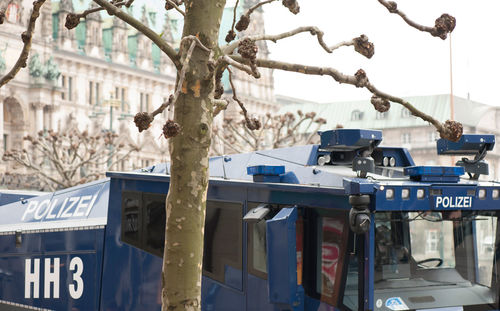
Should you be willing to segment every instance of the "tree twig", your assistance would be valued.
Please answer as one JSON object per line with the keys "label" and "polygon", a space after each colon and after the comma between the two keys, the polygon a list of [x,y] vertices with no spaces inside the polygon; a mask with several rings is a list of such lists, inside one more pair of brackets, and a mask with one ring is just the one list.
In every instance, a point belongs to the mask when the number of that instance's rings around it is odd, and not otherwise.
{"label": "tree twig", "polygon": [[185,17],[186,16],[185,12],[181,9],[179,7],[175,2],[170,0],[166,0],[166,2],[170,5],[182,15]]}
{"label": "tree twig", "polygon": [[247,12],[245,12],[245,15],[249,15],[253,13],[253,11],[254,11],[260,7],[264,5],[278,0],[266,0],[268,1],[263,1],[258,3],[252,7],[247,10]]}
{"label": "tree twig", "polygon": [[34,33],[36,21],[40,15],[40,10],[42,6],[46,0],[36,0],[33,4],[33,9],[29,19],[28,26],[26,31],[22,33],[21,37],[24,45],[22,50],[18,59],[11,70],[4,76],[0,80],[0,88],[7,83],[13,79],[21,69],[27,66],[27,61],[31,47],[32,42],[32,38]]}
{"label": "tree twig", "polygon": [[365,35],[361,35],[361,36],[348,41],[344,41],[340,43],[330,46],[327,45],[324,40],[324,32],[317,27],[313,26],[302,26],[304,27],[299,27],[290,31],[274,35],[269,35],[265,34],[249,36],[244,37],[229,44],[223,47],[222,48],[224,54],[228,55],[233,53],[233,52],[239,45],[243,40],[248,39],[255,41],[271,41],[275,43],[279,40],[291,37],[301,33],[308,32],[312,35],[317,37],[317,40],[319,44],[326,52],[331,53],[335,50],[343,46],[357,45],[360,45],[362,39],[369,49],[371,47],[371,53],[363,53],[359,51],[357,46],[355,50],[369,58],[373,55],[373,44],[369,43],[368,39]]}
{"label": "tree twig", "polygon": [[260,73],[255,66],[254,70],[249,66],[245,64],[237,62],[226,55],[223,56],[219,58],[220,61],[239,69],[243,71],[257,79],[261,77]]}
{"label": "tree twig", "polygon": [[212,99],[212,104],[214,107],[213,113],[213,117],[217,116],[221,111],[226,110],[228,105],[229,105],[229,101],[226,99]]}
{"label": "tree twig", "polygon": [[92,0],[102,7],[104,7],[109,15],[114,15],[144,34],[160,48],[172,61],[177,69],[181,68],[180,58],[174,48],[172,47],[155,32],[151,29],[136,19],[115,6],[109,2],[105,0]]}
{"label": "tree twig", "polygon": [[237,8],[239,3],[239,0],[236,0],[236,2],[234,6],[233,16],[233,20],[231,28],[231,32],[234,33],[234,28],[236,21]]}
{"label": "tree twig", "polygon": [[231,98],[237,102],[241,109],[243,113],[245,119],[246,125],[248,128],[253,130],[255,129],[259,129],[261,125],[260,126],[260,122],[256,119],[255,118],[251,119],[248,117],[248,113],[246,108],[245,108],[244,104],[237,96],[236,89],[233,82],[232,77],[232,72],[230,68],[227,68],[229,75],[229,80],[233,93],[233,97]]}
{"label": "tree twig", "polygon": [[[78,14],[76,13],[69,13],[66,17],[65,27],[70,30],[78,26],[79,23],[81,18],[85,18],[90,14],[99,12],[105,10],[105,8],[103,7],[95,7],[97,8],[93,8],[83,11],[84,12]],[[127,7],[131,7],[130,6],[134,0],[130,0],[126,2],[122,1],[118,2],[118,0],[115,0],[110,2],[112,4],[116,6],[116,7],[120,7],[124,5]]]}
{"label": "tree twig", "polygon": [[432,36],[439,37],[443,40],[447,38],[447,34],[452,32],[456,24],[456,21],[454,17],[447,14],[443,14],[438,18],[436,19],[434,27],[430,27],[418,24],[409,18],[404,12],[400,11],[397,7],[397,3],[393,1],[379,0],[377,1],[387,8],[390,13],[396,14],[400,16],[408,25],[416,29],[421,31],[430,33]]}

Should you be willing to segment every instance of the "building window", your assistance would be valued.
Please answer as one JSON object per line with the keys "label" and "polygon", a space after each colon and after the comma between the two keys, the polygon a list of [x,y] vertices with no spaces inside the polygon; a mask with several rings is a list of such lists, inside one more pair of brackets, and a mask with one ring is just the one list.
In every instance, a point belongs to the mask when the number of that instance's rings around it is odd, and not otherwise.
{"label": "building window", "polygon": [[61,75],[61,86],[62,90],[61,95],[61,99],[65,100],[66,94],[65,95],[66,91],[65,93],[66,85],[66,77],[67,76]]}
{"label": "building window", "polygon": [[144,94],[142,93],[140,93],[140,104],[139,111],[142,112],[143,112],[144,104]]}
{"label": "building window", "polygon": [[8,134],[3,134],[3,148],[4,152],[6,152],[8,148]]}
{"label": "building window", "polygon": [[401,135],[401,139],[403,144],[407,144],[411,143],[411,134],[409,133],[404,133]]}
{"label": "building window", "polygon": [[115,87],[115,93],[114,98],[120,101],[121,102],[121,106],[120,106],[122,111],[128,111],[128,106],[125,100],[126,96],[126,89],[122,87]]}
{"label": "building window", "polygon": [[61,99],[71,101],[72,99],[73,80],[72,77],[69,77],[65,75],[61,75],[61,89],[62,87],[61,94]]}
{"label": "building window", "polygon": [[354,110],[353,112],[352,110],[351,117],[351,121],[355,121],[362,120],[363,114],[364,113],[358,110]]}
{"label": "building window", "polygon": [[89,84],[89,95],[88,97],[89,101],[89,105],[92,106],[93,104],[93,82],[90,81]]}
{"label": "building window", "polygon": [[403,118],[407,118],[411,116],[412,115],[410,111],[406,108],[403,107],[401,111],[401,117]]}
{"label": "building window", "polygon": [[140,112],[149,112],[150,104],[150,98],[151,98],[149,94],[143,93],[141,91],[140,96]]}
{"label": "building window", "polygon": [[388,111],[384,112],[381,112],[377,111],[376,114],[376,119],[380,120],[387,119],[388,115]]}
{"label": "building window", "polygon": [[100,100],[100,83],[90,81],[89,84],[89,105],[98,105]]}
{"label": "building window", "polygon": [[100,83],[96,82],[95,85],[95,104],[99,105],[100,95]]}

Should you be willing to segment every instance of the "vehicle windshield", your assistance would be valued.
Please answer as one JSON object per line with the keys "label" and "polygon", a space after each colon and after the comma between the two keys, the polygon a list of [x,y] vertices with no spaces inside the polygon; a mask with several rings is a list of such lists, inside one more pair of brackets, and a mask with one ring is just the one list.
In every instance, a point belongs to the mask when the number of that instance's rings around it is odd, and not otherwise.
{"label": "vehicle windshield", "polygon": [[459,306],[477,306],[483,310],[497,309],[498,305],[497,291],[497,254],[497,212],[457,211],[436,212],[426,211],[424,212],[377,212],[375,218],[375,260],[374,264],[375,292],[374,300],[375,310],[414,310]]}

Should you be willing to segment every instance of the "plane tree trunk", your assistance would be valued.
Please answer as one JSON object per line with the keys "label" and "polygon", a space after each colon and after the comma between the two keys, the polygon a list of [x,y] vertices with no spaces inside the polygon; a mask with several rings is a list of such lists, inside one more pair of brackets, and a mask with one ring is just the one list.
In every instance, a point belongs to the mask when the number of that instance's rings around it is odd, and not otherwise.
{"label": "plane tree trunk", "polygon": [[[175,119],[181,128],[180,134],[170,139],[171,169],[171,180],[166,202],[166,212],[167,218],[162,278],[164,286],[162,292],[162,310],[174,311],[183,310],[201,310],[201,283],[206,197],[209,176],[208,167],[208,154],[211,141],[211,132],[213,117],[212,99],[215,84],[213,69],[209,67],[210,53],[197,46],[193,51],[179,97],[175,103]],[[210,49],[217,47],[221,17],[225,4],[225,0],[186,0],[186,15],[182,37],[196,36],[202,44]],[[181,62],[186,56],[190,41],[186,40],[182,45]]]}

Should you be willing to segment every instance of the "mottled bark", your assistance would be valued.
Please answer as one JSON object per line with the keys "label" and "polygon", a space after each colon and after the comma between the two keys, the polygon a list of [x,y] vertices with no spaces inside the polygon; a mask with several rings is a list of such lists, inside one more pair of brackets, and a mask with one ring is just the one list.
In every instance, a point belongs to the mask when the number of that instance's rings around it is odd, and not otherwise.
{"label": "mottled bark", "polygon": [[[193,51],[189,68],[186,74],[180,95],[175,103],[175,120],[181,127],[181,133],[170,140],[171,168],[171,181],[166,203],[167,225],[165,236],[165,246],[162,279],[163,283],[162,298],[163,310],[201,310],[201,278],[203,247],[203,233],[208,182],[208,153],[211,141],[211,134],[213,106],[210,98],[213,94],[215,81],[209,65],[211,54],[198,46]],[[211,49],[217,46],[220,22],[226,0],[186,1],[186,15],[183,36],[197,36],[203,45]],[[186,57],[190,42],[186,41],[182,46],[181,61]]]}

